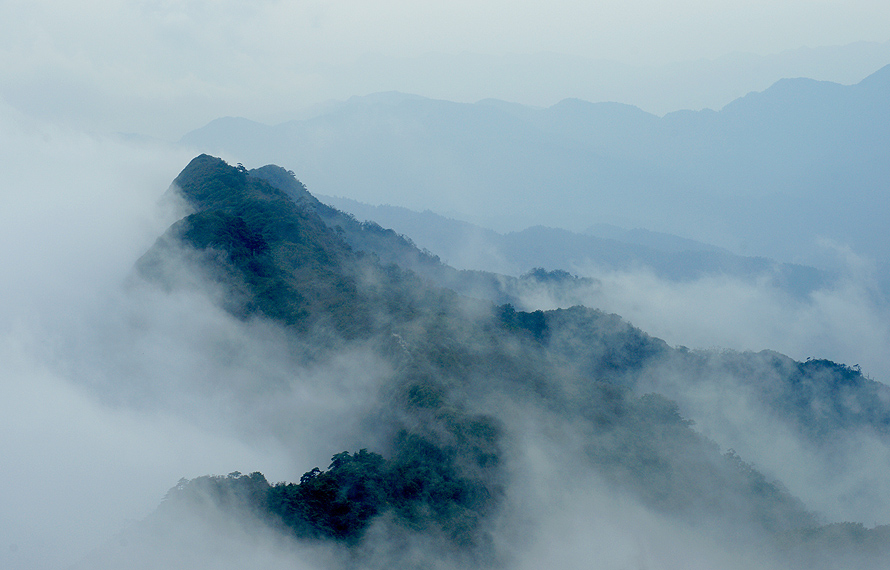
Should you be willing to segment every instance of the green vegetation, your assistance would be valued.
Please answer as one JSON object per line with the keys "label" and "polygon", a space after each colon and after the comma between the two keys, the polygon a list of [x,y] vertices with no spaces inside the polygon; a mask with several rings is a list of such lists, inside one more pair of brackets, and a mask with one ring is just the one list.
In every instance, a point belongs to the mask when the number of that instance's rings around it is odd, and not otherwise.
{"label": "green vegetation", "polygon": [[[355,453],[344,452],[334,455],[328,470],[313,469],[302,475],[299,483],[279,483],[271,486],[261,473],[242,475],[236,472],[224,477],[200,477],[190,481],[181,481],[167,496],[167,503],[207,503],[229,509],[235,514],[249,512],[274,525],[284,527],[299,538],[333,539],[352,544],[360,540],[374,518],[385,513],[391,513],[396,522],[413,530],[441,533],[457,546],[473,547],[485,538],[479,522],[492,509],[499,490],[486,485],[483,480],[464,477],[456,464],[457,450],[438,446],[418,435],[401,432],[396,440],[396,454],[389,460],[363,449]],[[469,432],[469,436],[491,440],[497,431],[487,420],[477,419],[467,425],[451,427]],[[490,468],[483,460],[482,469]]]}
{"label": "green vegetation", "polygon": [[[667,362],[692,380],[710,363],[701,354],[671,347],[610,314],[582,307],[549,311],[520,312],[511,304],[476,300],[441,287],[395,262],[408,260],[408,267],[426,267],[439,283],[455,278],[465,290],[481,283],[499,283],[495,297],[504,294],[503,282],[488,273],[460,277],[401,236],[319,204],[289,172],[271,166],[249,172],[203,154],[192,161],[174,183],[196,211],[175,225],[138,264],[143,275],[170,288],[177,286],[164,264],[184,250],[212,280],[228,289],[223,306],[240,319],[269,319],[284,325],[299,342],[317,347],[319,358],[350,346],[372,347],[391,367],[392,374],[382,389],[384,405],[373,418],[382,448],[334,455],[328,470],[312,469],[294,483],[269,484],[261,474],[204,477],[180,483],[166,502],[207,500],[224,507],[249,512],[299,538],[335,541],[351,547],[363,544],[369,526],[384,519],[408,532],[444,536],[454,548],[482,552],[492,547],[489,533],[500,508],[515,456],[511,454],[508,405],[548,418],[559,430],[569,426],[579,436],[576,463],[565,467],[567,477],[575,470],[591,469],[611,485],[667,516],[701,524],[712,521],[754,529],[766,537],[815,526],[815,517],[783,487],[696,432],[674,402],[658,395],[633,392],[648,367]],[[761,352],[775,378],[757,379],[763,363],[746,354],[727,353],[720,366],[762,384],[762,398],[815,434],[854,424],[889,426],[890,411],[879,388],[855,370],[826,361],[796,362]],[[536,270],[523,278],[547,284],[571,284],[576,280],[564,272]],[[828,399],[833,406],[815,408],[810,404]]]}

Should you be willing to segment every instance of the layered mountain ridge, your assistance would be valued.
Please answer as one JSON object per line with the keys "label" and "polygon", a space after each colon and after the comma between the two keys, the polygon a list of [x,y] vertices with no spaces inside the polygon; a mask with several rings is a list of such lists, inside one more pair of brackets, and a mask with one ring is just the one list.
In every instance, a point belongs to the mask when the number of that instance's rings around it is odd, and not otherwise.
{"label": "layered mountain ridge", "polygon": [[183,137],[182,142],[199,150],[236,156],[252,164],[290,164],[317,193],[348,196],[369,204],[394,203],[420,212],[427,209],[503,232],[540,224],[577,231],[598,223],[666,232],[718,245],[737,253],[825,267],[833,262],[819,240],[833,240],[881,262],[890,250],[883,231],[884,191],[890,178],[886,153],[889,115],[886,66],[854,86],[792,78],[737,100],[718,111],[680,111],[659,117],[626,105],[568,100],[546,109],[486,101],[470,104],[385,94],[352,100],[311,119],[270,126],[223,118]]}
{"label": "layered mountain ridge", "polygon": [[[181,517],[217,515],[274,530],[293,541],[321,541],[349,553],[351,567],[424,567],[434,560],[452,566],[511,566],[521,554],[520,544],[535,533],[534,523],[506,530],[516,513],[531,508],[524,481],[563,490],[562,482],[533,479],[542,466],[527,451],[542,444],[544,463],[571,457],[561,469],[567,479],[592,477],[612,492],[727,548],[793,568],[801,561],[797,548],[835,551],[819,530],[820,516],[773,478],[699,432],[683,410],[692,408],[678,382],[699,392],[742,386],[771,419],[812,447],[834,453],[837,442],[864,434],[886,443],[890,426],[890,389],[847,366],[819,359],[801,363],[774,353],[711,353],[671,347],[612,315],[585,307],[525,312],[498,300],[510,297],[515,280],[487,273],[455,271],[393,231],[357,219],[316,200],[290,172],[272,165],[251,171],[202,154],[187,166],[172,185],[195,211],[175,224],[136,265],[142,278],[167,290],[195,286],[195,280],[182,279],[183,267],[223,292],[216,299],[236,320],[263,320],[283,328],[295,350],[305,350],[305,362],[321,362],[359,347],[372,350],[390,369],[377,387],[381,404],[364,420],[370,449],[334,450],[328,470],[310,469],[295,483],[270,483],[259,473],[182,480],[146,526],[162,534]],[[577,282],[570,274],[539,272],[527,279],[570,293]],[[404,544],[435,544],[425,556],[389,546],[393,536]],[[127,553],[114,547],[85,562],[94,568]],[[241,387],[221,385],[218,389],[236,391]]]}

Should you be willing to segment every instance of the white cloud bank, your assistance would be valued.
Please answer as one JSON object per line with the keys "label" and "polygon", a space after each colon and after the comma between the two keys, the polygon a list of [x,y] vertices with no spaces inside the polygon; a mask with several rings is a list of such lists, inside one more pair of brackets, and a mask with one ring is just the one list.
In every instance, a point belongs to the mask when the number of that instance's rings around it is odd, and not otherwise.
{"label": "white cloud bank", "polygon": [[[19,570],[65,567],[133,520],[146,516],[180,477],[211,473],[243,465],[273,464],[269,444],[248,444],[161,410],[126,408],[104,403],[77,378],[108,374],[86,349],[87,343],[110,331],[120,313],[120,287],[135,261],[176,214],[158,207],[158,200],[187,157],[174,151],[86,135],[31,122],[5,107],[0,107],[0,149],[5,159],[0,201],[0,262],[4,275],[0,289],[0,442],[4,481],[0,494],[0,567]],[[123,385],[133,379],[123,375],[115,380]],[[133,339],[117,339],[121,348]],[[271,470],[282,470],[278,461]]]}

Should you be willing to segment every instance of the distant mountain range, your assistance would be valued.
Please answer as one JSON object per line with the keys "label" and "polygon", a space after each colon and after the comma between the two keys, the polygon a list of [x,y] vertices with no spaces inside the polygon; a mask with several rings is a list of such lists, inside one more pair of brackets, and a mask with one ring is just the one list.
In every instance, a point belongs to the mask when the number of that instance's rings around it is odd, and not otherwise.
{"label": "distant mountain range", "polygon": [[314,118],[269,126],[242,119],[222,118],[184,136],[181,143],[259,165],[274,162],[299,171],[303,180],[322,195],[344,196],[371,204],[395,204],[417,210],[430,210],[506,233],[538,224],[581,232],[598,223],[663,232],[717,245],[733,252],[828,267],[835,261],[825,243],[837,243],[880,262],[890,257],[885,221],[890,202],[890,68],[885,67],[853,86],[803,79],[783,79],[762,92],[749,94],[716,111],[679,111],[659,118],[630,105],[566,100],[545,110],[491,100],[466,105],[390,92],[353,98]]}
{"label": "distant mountain range", "polygon": [[429,211],[421,213],[394,206],[372,206],[345,198],[318,196],[322,201],[362,220],[369,220],[411,238],[418,246],[440,257],[445,263],[464,270],[493,271],[509,275],[522,275],[534,269],[565,270],[590,276],[606,271],[629,271],[648,270],[660,277],[676,281],[692,280],[707,276],[730,276],[747,280],[767,279],[774,285],[797,296],[831,284],[835,277],[832,273],[807,266],[775,262],[769,259],[739,256],[718,247],[668,234],[640,229],[629,230],[606,224],[597,224],[580,233],[537,225],[520,231],[503,234],[468,223],[444,217]]}
{"label": "distant mountain range", "polygon": [[423,94],[427,97],[465,102],[494,98],[540,106],[548,106],[569,96],[591,101],[616,101],[634,105],[648,112],[660,115],[680,109],[718,109],[751,91],[762,91],[778,80],[787,77],[806,77],[852,85],[890,61],[890,42],[857,42],[838,46],[804,47],[772,54],[732,53],[713,59],[701,59],[660,64],[638,65],[550,52],[502,55],[429,53],[413,57],[394,57],[368,54],[357,61],[327,69],[316,69],[319,80],[333,98],[393,90]]}

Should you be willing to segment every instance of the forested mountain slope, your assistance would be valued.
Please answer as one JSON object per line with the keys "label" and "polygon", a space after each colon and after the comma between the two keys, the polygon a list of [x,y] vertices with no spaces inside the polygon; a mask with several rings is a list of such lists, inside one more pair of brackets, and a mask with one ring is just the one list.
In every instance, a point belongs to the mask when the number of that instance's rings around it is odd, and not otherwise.
{"label": "forested mountain slope", "polygon": [[[133,529],[126,540],[94,554],[82,567],[171,567],[207,557],[200,540],[181,540],[182,520],[237,531],[242,538],[268,532],[288,548],[323,548],[327,559],[316,567],[516,567],[527,553],[523,548],[545,535],[556,505],[602,504],[590,514],[603,524],[630,511],[696,537],[689,558],[734,560],[733,565],[793,567],[801,541],[834,552],[817,534],[792,534],[817,527],[821,518],[782,484],[700,433],[672,400],[639,388],[656,384],[660,369],[692,374],[714,365],[746,382],[757,356],[733,354],[734,368],[696,353],[675,349],[610,314],[587,308],[527,312],[458,294],[347,243],[346,234],[358,245],[363,225],[319,205],[289,173],[269,167],[253,173],[204,154],[191,161],[170,189],[181,194],[195,211],[175,224],[136,265],[143,280],[166,289],[203,288],[241,322],[262,321],[279,327],[300,366],[316,366],[354,351],[370,351],[382,364],[372,406],[364,407],[352,441],[367,439],[366,449],[331,449],[331,466],[293,474],[292,483],[270,483],[259,472],[181,481],[154,515]],[[885,430],[888,406],[881,389],[851,369],[831,363],[797,363],[777,356],[778,393],[767,393],[766,406],[785,414],[813,439],[861,428]],[[790,405],[781,394],[782,384],[807,386]],[[212,389],[237,394],[248,387],[220,382]],[[807,406],[833,405],[831,414],[806,414]],[[347,225],[328,225],[319,213]],[[701,383],[715,376],[699,373]]]}

